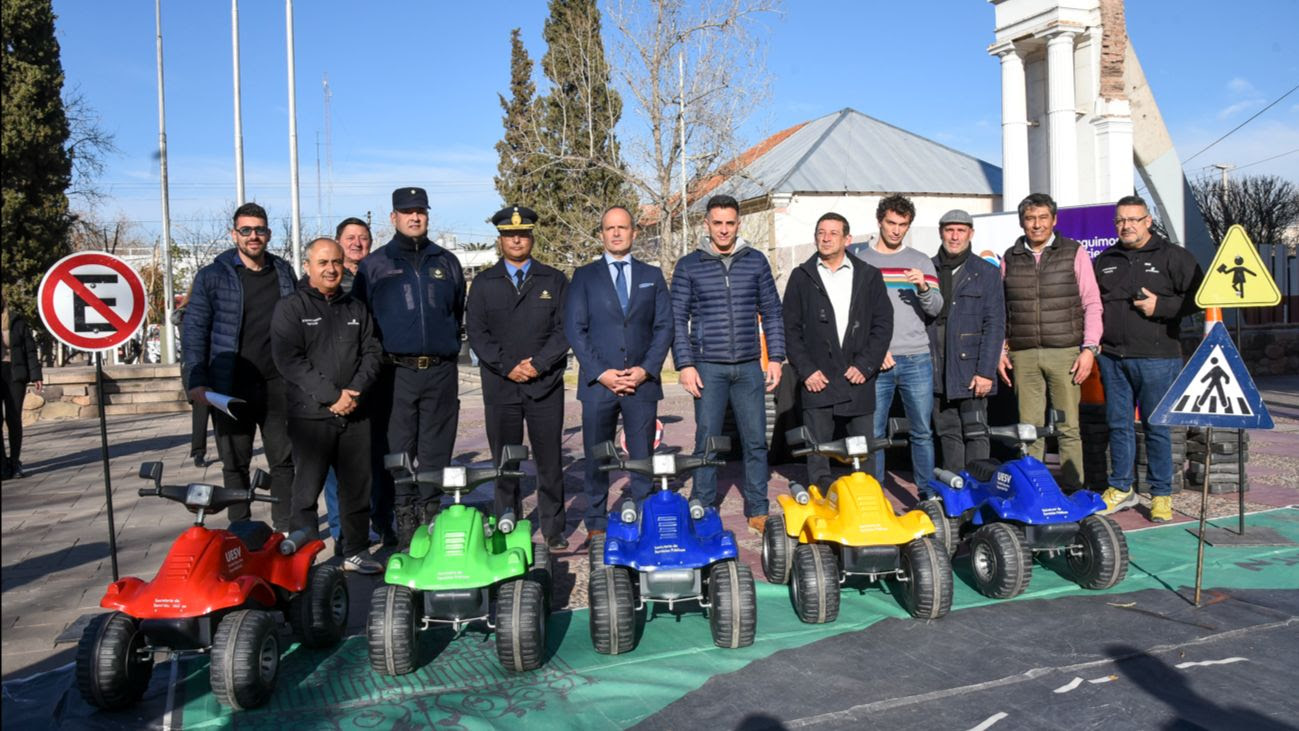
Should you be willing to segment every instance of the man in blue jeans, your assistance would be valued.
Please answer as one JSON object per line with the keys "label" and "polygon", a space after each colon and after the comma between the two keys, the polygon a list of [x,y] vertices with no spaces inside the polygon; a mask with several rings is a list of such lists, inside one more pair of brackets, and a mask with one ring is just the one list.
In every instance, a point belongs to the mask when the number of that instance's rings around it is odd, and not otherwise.
{"label": "man in blue jeans", "polygon": [[[766,487],[770,473],[767,461],[765,392],[773,392],[779,383],[785,351],[782,307],[767,258],[738,236],[740,204],[730,196],[718,195],[708,200],[705,222],[709,238],[676,262],[671,288],[674,329],[673,355],[681,386],[695,398],[696,453],[702,453],[707,436],[721,435],[727,403],[732,407],[739,432],[746,470],[742,490],[750,530],[759,534],[764,530],[769,506]],[[716,502],[716,468],[706,467],[694,472],[692,496],[707,506]],[[768,365],[762,368],[758,318],[767,342]]]}
{"label": "man in blue jeans", "polygon": [[[914,204],[904,196],[896,194],[883,198],[877,206],[878,237],[873,245],[857,244],[850,249],[856,256],[879,269],[892,298],[894,326],[889,348],[876,381],[874,428],[876,437],[884,437],[895,392],[900,393],[906,416],[910,423],[909,438],[914,480],[921,493],[927,493],[927,481],[932,477],[935,459],[931,424],[934,394],[934,370],[927,328],[940,313],[943,301],[936,270],[929,256],[903,244],[915,214]],[[884,479],[884,456],[881,450],[874,457],[874,476],[882,483]]]}
{"label": "man in blue jeans", "polygon": [[1119,241],[1096,258],[1094,265],[1103,306],[1103,331],[1099,363],[1105,392],[1106,412],[1110,435],[1110,486],[1103,493],[1107,514],[1135,506],[1138,498],[1133,490],[1135,445],[1134,408],[1139,407],[1144,430],[1151,495],[1150,517],[1153,522],[1164,522],[1172,518],[1171,497],[1172,464],[1170,427],[1150,424],[1148,418],[1181,371],[1180,321],[1197,309],[1193,300],[1204,274],[1190,252],[1151,232],[1152,221],[1144,199],[1130,195],[1117,201],[1115,223]]}

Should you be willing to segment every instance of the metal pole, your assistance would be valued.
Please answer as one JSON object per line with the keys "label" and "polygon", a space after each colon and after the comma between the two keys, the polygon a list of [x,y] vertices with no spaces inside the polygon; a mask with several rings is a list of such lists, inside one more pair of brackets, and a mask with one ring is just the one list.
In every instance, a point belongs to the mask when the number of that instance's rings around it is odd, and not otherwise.
{"label": "metal pole", "polygon": [[106,500],[106,510],[109,532],[109,545],[111,561],[112,576],[115,583],[119,578],[111,481],[111,472],[109,458],[103,384],[103,361],[101,352],[95,352],[96,368],[96,388],[101,437],[101,451],[104,473],[104,481]]}
{"label": "metal pole", "polygon": [[160,179],[162,227],[164,307],[161,327],[162,335],[162,360],[165,365],[175,362],[175,338],[171,320],[174,302],[172,274],[167,151],[165,124],[164,77],[163,64],[163,46],[161,24],[160,0],[155,0],[156,42],[158,101]]}
{"label": "metal pole", "polygon": [[[1242,537],[1245,533],[1245,471],[1246,473],[1244,454],[1244,428],[1236,429],[1237,435],[1237,445],[1236,456],[1238,467],[1238,532]],[[1243,309],[1236,308],[1236,324],[1235,342],[1238,353],[1242,350],[1241,322],[1243,318]]]}
{"label": "metal pole", "polygon": [[1206,522],[1209,487],[1209,477],[1212,455],[1212,427],[1205,427],[1205,439],[1206,447],[1202,485],[1202,496],[1200,509],[1199,532],[1196,565],[1196,573],[1194,593],[1194,603],[1195,607],[1200,607],[1206,528]]}
{"label": "metal pole", "polygon": [[293,0],[286,0],[285,8],[286,14],[286,25],[288,85],[289,133],[291,204],[291,238],[292,266],[299,276],[302,272],[301,261],[301,230],[299,184],[297,131],[293,8]]}
{"label": "metal pole", "polygon": [[680,112],[681,175],[682,223],[683,253],[689,253],[691,247],[689,237],[688,206],[689,206],[687,175],[686,128],[685,116],[686,112],[686,102],[684,94],[684,50],[679,48],[678,55],[679,78]]}
{"label": "metal pole", "polygon": [[239,38],[238,0],[231,0],[233,76],[234,141],[235,152],[236,207],[246,202],[245,187],[243,144],[241,104],[241,82]]}

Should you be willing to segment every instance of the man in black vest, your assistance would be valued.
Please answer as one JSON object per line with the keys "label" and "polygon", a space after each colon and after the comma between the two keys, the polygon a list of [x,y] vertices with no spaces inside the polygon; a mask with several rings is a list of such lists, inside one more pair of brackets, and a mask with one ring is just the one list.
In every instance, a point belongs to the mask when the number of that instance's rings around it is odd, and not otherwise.
{"label": "man in black vest", "polygon": [[[1005,253],[1002,263],[1007,311],[1007,344],[997,369],[1004,383],[1015,386],[1020,421],[1044,426],[1047,405],[1065,412],[1058,439],[1062,468],[1061,481],[1066,490],[1082,487],[1083,464],[1079,420],[1080,385],[1091,375],[1098,354],[1102,325],[1102,306],[1089,255],[1081,243],[1055,233],[1057,205],[1049,195],[1034,192],[1024,199],[1017,208],[1024,233]],[[1045,440],[1039,439],[1028,448],[1031,455],[1042,460],[1045,450]]]}
{"label": "man in black vest", "polygon": [[[479,358],[488,437],[493,459],[497,460],[504,445],[521,443],[526,422],[537,473],[537,524],[551,549],[567,549],[561,455],[564,392],[563,377],[569,347],[562,324],[563,305],[568,282],[563,273],[530,258],[537,215],[525,206],[510,206],[493,215],[492,222],[498,229],[502,260],[475,277],[467,302],[466,327],[470,345]],[[520,486],[517,478],[499,478],[495,487],[495,511],[502,529],[508,528],[504,520],[522,518]]]}
{"label": "man in black vest", "polygon": [[[893,307],[879,269],[845,252],[851,238],[848,220],[833,211],[820,217],[814,233],[817,252],[791,273],[783,303],[787,356],[801,382],[802,420],[819,442],[833,439],[836,425],[844,425],[847,435],[870,436],[874,435],[875,379],[889,347],[893,331]],[[831,480],[830,462],[825,456],[808,455],[808,481],[825,493]]]}

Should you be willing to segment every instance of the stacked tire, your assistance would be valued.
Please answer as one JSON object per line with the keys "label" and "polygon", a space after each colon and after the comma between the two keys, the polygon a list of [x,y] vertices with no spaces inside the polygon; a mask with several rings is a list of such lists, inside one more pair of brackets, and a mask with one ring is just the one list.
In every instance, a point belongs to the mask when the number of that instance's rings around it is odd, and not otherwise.
{"label": "stacked tire", "polygon": [[[1185,486],[1185,468],[1187,456],[1187,427],[1170,427],[1172,472],[1171,487],[1174,494],[1182,492]],[[1141,494],[1150,494],[1150,484],[1147,470],[1148,462],[1143,425],[1139,421],[1134,424],[1136,445],[1134,465],[1135,473],[1135,488]]]}
{"label": "stacked tire", "polygon": [[1248,477],[1241,483],[1241,464],[1248,461],[1250,434],[1246,431],[1231,429],[1214,429],[1212,433],[1212,443],[1207,442],[1205,429],[1193,427],[1188,432],[1186,450],[1188,461],[1185,477],[1189,488],[1198,491],[1202,489],[1206,470],[1208,474],[1208,489],[1210,494],[1230,493],[1249,489]]}
{"label": "stacked tire", "polygon": [[1085,403],[1080,405],[1080,431],[1083,448],[1084,487],[1094,491],[1102,491],[1108,486],[1109,454],[1109,429],[1106,417],[1106,409],[1104,404],[1089,404]]}

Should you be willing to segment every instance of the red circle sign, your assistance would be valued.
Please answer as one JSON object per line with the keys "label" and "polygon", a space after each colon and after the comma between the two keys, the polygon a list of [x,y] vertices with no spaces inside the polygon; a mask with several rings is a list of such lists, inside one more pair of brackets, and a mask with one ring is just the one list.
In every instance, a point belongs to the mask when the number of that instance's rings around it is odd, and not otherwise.
{"label": "red circle sign", "polygon": [[64,257],[52,266],[40,283],[37,300],[40,317],[51,334],[70,347],[88,351],[111,350],[131,338],[143,323],[147,309],[145,287],[140,275],[122,259],[102,252],[81,252]]}

